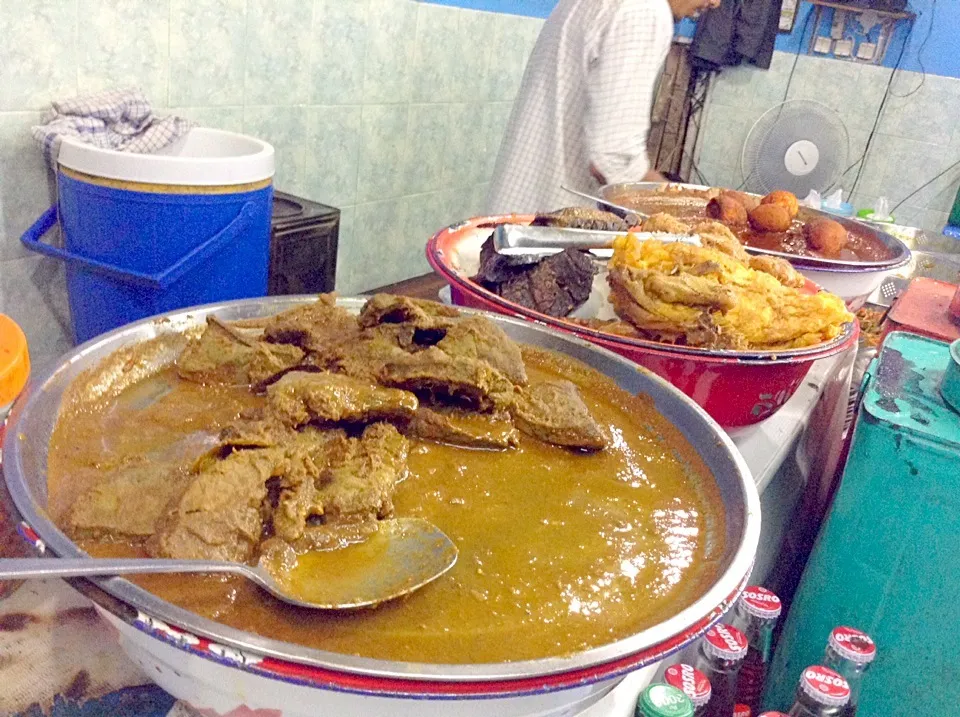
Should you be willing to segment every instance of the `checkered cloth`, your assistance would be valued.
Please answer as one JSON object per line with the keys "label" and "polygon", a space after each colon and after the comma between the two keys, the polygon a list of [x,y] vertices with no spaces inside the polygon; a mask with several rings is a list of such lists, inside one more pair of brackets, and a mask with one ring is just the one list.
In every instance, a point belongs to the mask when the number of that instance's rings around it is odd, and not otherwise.
{"label": "checkered cloth", "polygon": [[64,136],[72,136],[101,148],[140,153],[151,153],[163,148],[187,132],[193,125],[189,120],[173,116],[159,118],[153,115],[150,103],[138,89],[115,89],[52,103],[52,109],[43,119],[43,124],[32,128],[33,136],[41,148],[48,163],[55,167],[61,141]]}
{"label": "checkered cloth", "polygon": [[670,6],[666,0],[561,0],[545,23],[529,60],[499,152],[486,205],[488,215],[511,212],[530,213],[553,210],[576,203],[575,198],[560,189],[560,185],[595,193],[600,186],[589,170],[592,164],[610,183],[641,180],[650,167],[646,147],[655,90],[664,61],[669,51],[674,27]]}

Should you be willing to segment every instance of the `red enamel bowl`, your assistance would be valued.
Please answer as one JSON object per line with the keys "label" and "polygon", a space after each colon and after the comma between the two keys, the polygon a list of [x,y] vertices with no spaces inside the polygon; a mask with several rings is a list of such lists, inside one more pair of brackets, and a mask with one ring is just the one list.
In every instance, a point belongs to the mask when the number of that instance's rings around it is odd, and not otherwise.
{"label": "red enamel bowl", "polygon": [[[648,340],[619,336],[546,315],[502,298],[470,279],[476,268],[480,246],[498,223],[528,223],[533,217],[520,215],[475,218],[440,230],[427,242],[426,255],[432,268],[450,284],[452,302],[457,305],[491,311],[540,323],[571,333],[623,356],[663,377],[698,403],[723,427],[730,428],[754,424],[776,413],[794,394],[816,360],[835,355],[857,345],[860,327],[856,321],[845,324],[840,335],[830,341],[816,346],[782,351],[745,351],[717,350],[675,346]],[[812,293],[818,288],[808,281],[807,289]]]}

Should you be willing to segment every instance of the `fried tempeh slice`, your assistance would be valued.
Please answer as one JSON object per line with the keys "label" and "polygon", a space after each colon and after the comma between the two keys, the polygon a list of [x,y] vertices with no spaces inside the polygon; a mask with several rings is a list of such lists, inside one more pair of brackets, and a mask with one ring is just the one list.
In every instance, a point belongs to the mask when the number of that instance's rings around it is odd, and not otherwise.
{"label": "fried tempeh slice", "polygon": [[517,426],[523,432],[547,443],[568,447],[594,451],[603,449],[607,444],[607,438],[583,401],[577,388],[573,383],[563,380],[551,380],[532,384],[519,391],[511,413]]}

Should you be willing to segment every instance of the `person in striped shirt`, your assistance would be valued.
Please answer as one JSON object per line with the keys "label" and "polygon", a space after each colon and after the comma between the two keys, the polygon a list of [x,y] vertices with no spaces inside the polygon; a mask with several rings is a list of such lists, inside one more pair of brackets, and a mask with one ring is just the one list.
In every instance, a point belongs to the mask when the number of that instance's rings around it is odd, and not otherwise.
{"label": "person in striped shirt", "polygon": [[656,84],[673,37],[674,21],[719,5],[719,0],[560,0],[545,23],[528,62],[496,162],[485,209],[487,214],[545,212],[576,203],[573,197],[561,189],[561,184],[583,191],[594,192],[604,183],[664,179],[650,166],[646,145]]}

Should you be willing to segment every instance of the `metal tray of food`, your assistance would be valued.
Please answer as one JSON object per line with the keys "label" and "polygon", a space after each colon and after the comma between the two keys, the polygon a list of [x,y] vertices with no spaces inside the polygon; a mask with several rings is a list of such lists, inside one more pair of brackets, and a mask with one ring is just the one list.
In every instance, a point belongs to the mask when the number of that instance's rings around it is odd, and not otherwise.
{"label": "metal tray of food", "polygon": [[[891,252],[890,258],[882,261],[856,261],[804,256],[754,247],[746,247],[751,253],[768,254],[789,259],[793,263],[799,265],[854,269],[892,269],[906,265],[911,259],[911,250],[906,243],[893,234],[880,230],[876,224],[870,224],[854,219],[842,217],[801,206],[800,219],[828,218],[840,223],[849,231],[874,238],[886,246]],[[646,193],[665,211],[669,211],[669,206],[690,206],[705,205],[719,188],[700,185],[676,183],[666,184],[651,182],[607,184],[599,190],[599,196],[621,204],[625,203],[617,195],[624,192],[635,191]]]}

